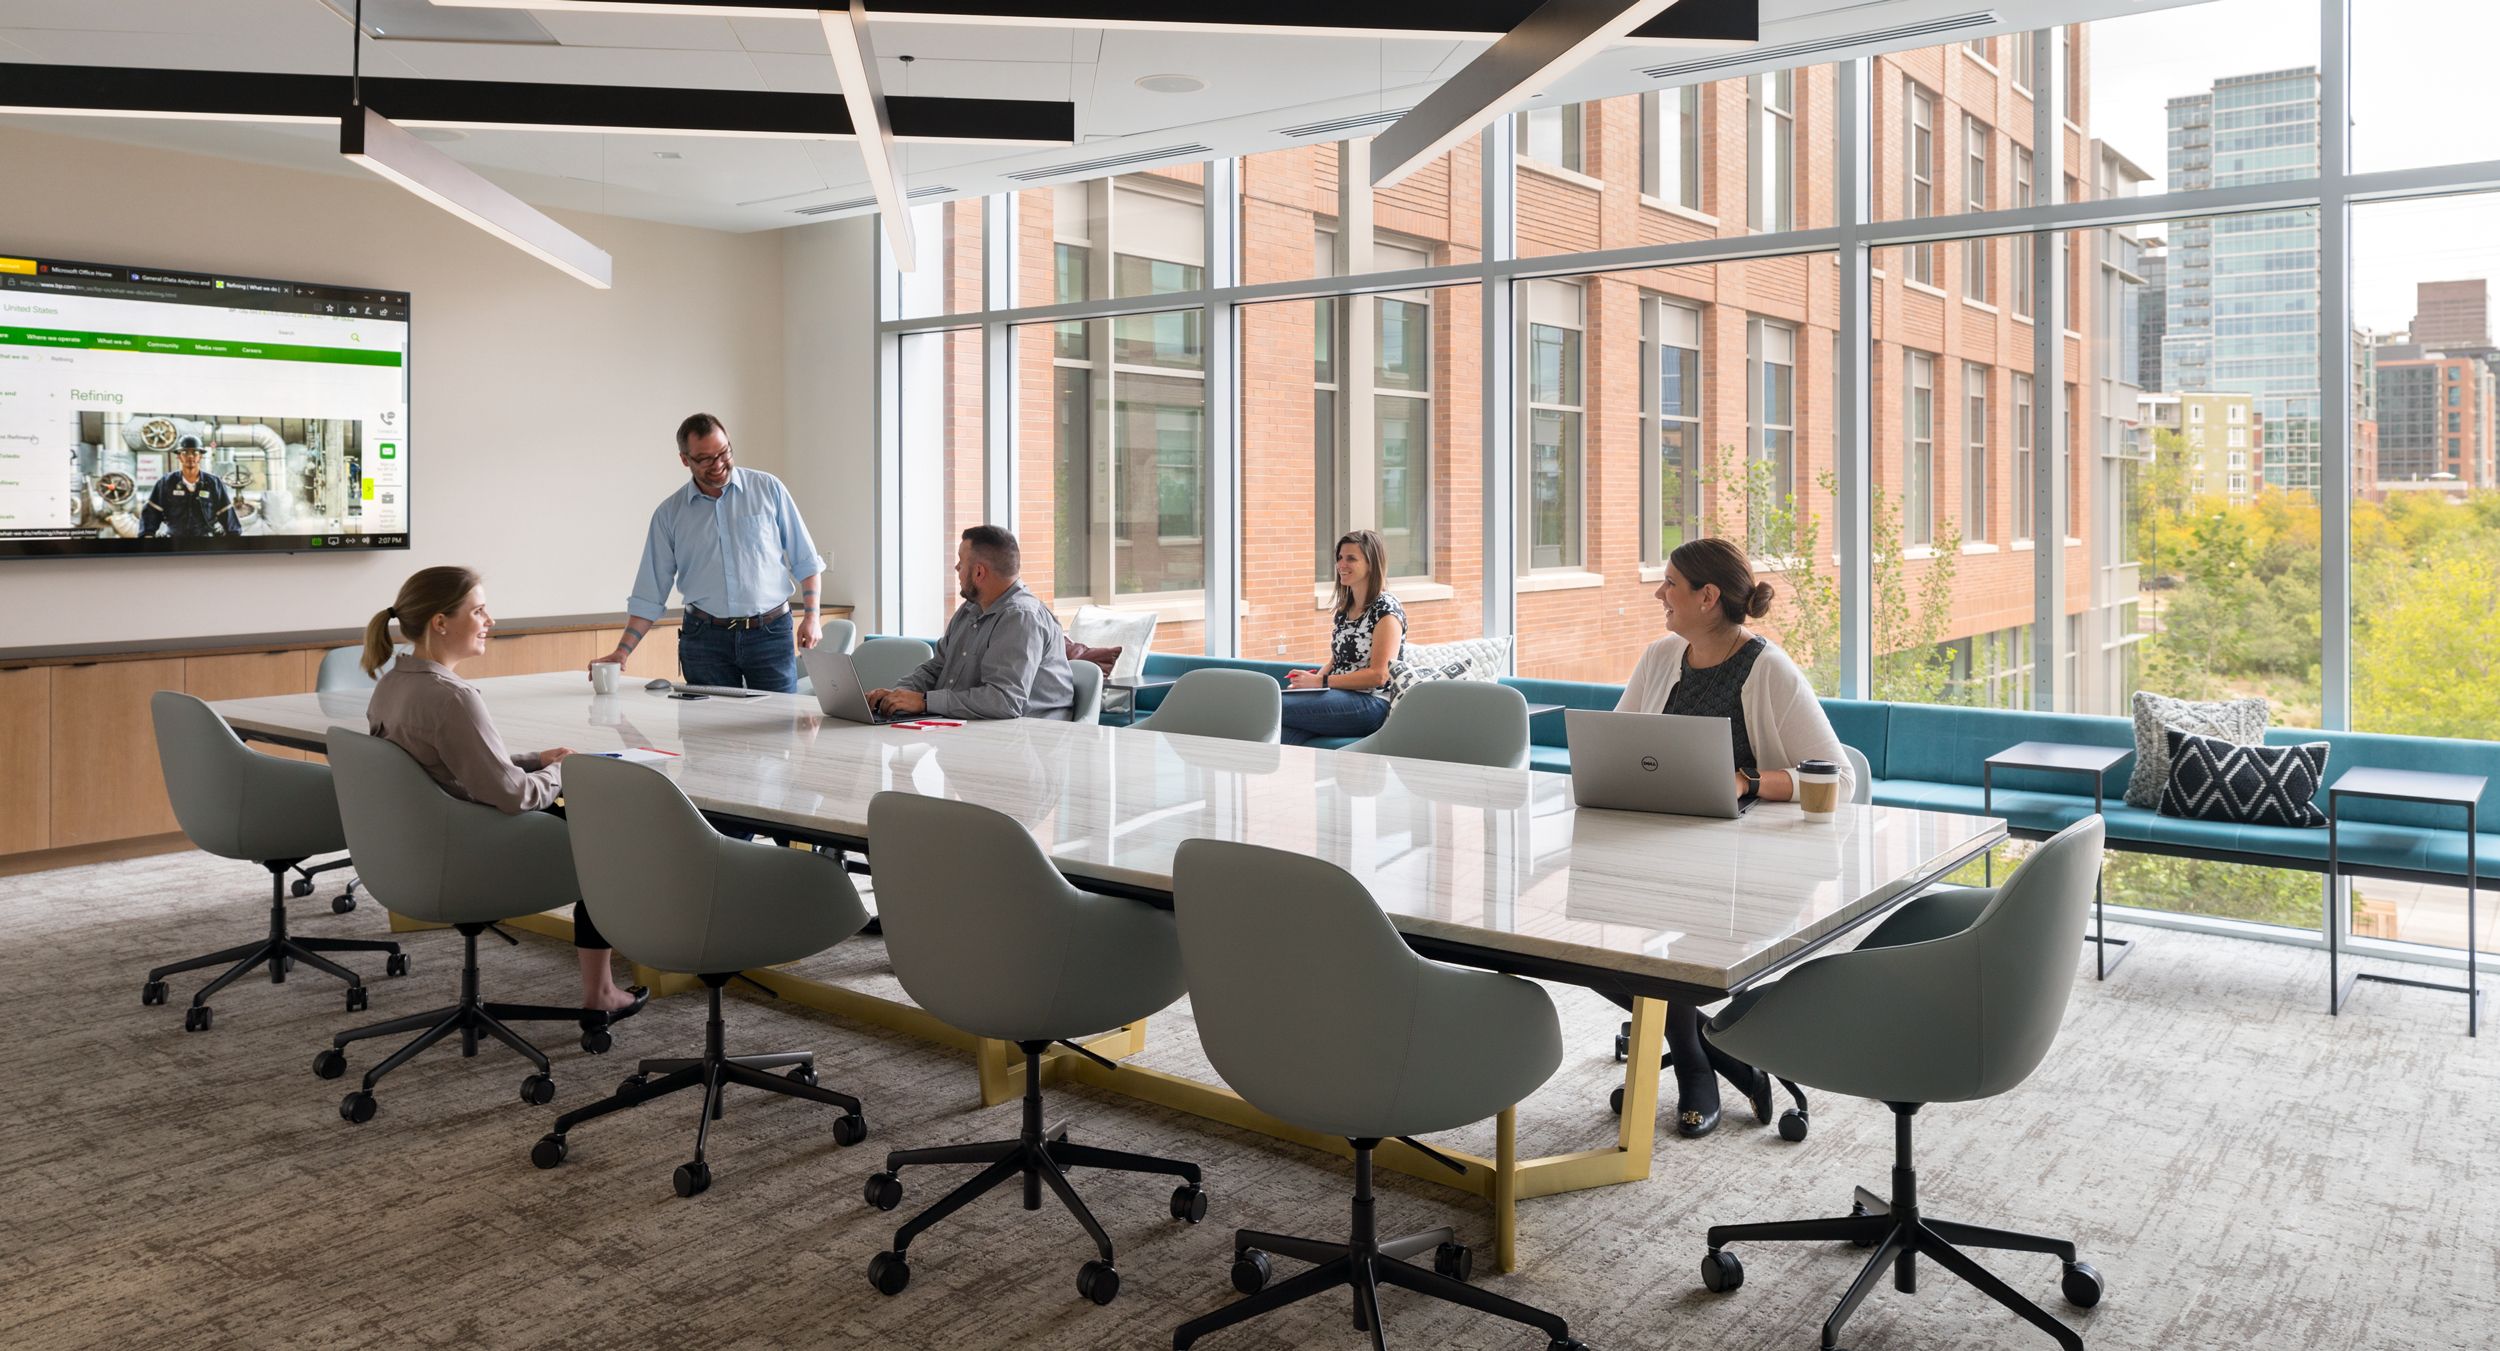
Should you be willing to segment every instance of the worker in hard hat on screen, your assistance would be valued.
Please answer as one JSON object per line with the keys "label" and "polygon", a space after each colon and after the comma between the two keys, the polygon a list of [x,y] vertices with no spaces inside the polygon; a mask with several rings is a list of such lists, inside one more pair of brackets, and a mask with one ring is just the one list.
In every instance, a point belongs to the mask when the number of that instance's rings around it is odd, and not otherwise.
{"label": "worker in hard hat on screen", "polygon": [[147,539],[163,531],[176,539],[196,539],[243,533],[230,488],[216,475],[203,470],[204,448],[198,436],[182,435],[176,445],[178,469],[162,477],[151,492],[141,519],[140,537]]}

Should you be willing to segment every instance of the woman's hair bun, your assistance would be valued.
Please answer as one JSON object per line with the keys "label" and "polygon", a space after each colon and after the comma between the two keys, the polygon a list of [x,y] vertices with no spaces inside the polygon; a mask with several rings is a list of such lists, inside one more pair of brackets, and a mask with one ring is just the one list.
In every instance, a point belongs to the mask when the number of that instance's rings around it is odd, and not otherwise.
{"label": "woman's hair bun", "polygon": [[1745,604],[1745,612],[1748,618],[1763,618],[1769,613],[1775,594],[1774,584],[1766,580],[1756,582]]}

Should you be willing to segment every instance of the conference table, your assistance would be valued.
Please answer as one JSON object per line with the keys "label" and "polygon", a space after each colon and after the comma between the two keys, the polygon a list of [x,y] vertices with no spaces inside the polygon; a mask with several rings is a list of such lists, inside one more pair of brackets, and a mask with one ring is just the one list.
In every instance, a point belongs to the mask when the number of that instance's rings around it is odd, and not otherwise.
{"label": "conference table", "polygon": [[[1175,850],[1186,839],[1211,838],[1277,847],[1327,860],[1361,880],[1414,950],[1431,959],[1584,987],[1632,1002],[1621,1117],[1613,1146],[1519,1159],[1516,1107],[1497,1118],[1493,1154],[1417,1150],[1384,1141],[1378,1163],[1485,1198],[1493,1208],[1496,1267],[1514,1267],[1519,1200],[1648,1177],[1654,1141],[1665,999],[1711,1003],[1779,973],[1982,854],[2007,836],[2001,819],[1850,804],[1819,820],[1790,803],[1764,803],[1734,821],[1575,808],[1568,776],[1036,719],[915,727],[858,725],[823,716],[810,696],[684,701],[638,687],[601,697],[575,672],[476,681],[503,739],[511,747],[668,751],[660,766],[698,807],[724,824],[866,856],[869,800],[885,790],[953,797],[995,809],[1022,823],[1075,885],[1168,907]],[[1121,1062],[1146,1048],[1144,1023],[1087,1042],[1116,1069],[1064,1050],[1044,1061],[1044,1080],[1078,1083],[1345,1155],[1347,1145],[1266,1116],[1217,1083]],[[985,1104],[1022,1094],[1022,1058],[1009,1043],[976,1041],[904,1002],[779,972],[760,972],[785,999],[972,1050]],[[245,698],[212,705],[242,737],[319,752],[332,725],[365,729],[366,691]],[[533,927],[569,933],[553,915]]]}

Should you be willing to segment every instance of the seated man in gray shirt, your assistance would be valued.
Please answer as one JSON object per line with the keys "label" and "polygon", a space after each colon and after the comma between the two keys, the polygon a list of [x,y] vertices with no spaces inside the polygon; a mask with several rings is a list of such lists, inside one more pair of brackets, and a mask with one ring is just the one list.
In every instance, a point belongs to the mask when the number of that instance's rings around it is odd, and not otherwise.
{"label": "seated man in gray shirt", "polygon": [[1020,550],[1015,535],[997,526],[979,525],[963,531],[955,564],[962,604],[952,614],[935,656],[903,677],[894,688],[869,691],[868,700],[878,711],[891,715],[921,714],[964,719],[1068,718],[1074,709],[1075,689],[1066,654],[1064,633],[1049,609],[1018,581]]}

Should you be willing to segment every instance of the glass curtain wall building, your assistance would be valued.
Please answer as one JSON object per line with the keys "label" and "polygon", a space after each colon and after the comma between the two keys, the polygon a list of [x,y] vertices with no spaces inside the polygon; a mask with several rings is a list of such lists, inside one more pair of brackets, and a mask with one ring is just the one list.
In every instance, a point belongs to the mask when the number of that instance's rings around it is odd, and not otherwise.
{"label": "glass curtain wall building", "polygon": [[[1619,682],[1662,629],[1653,597],[1667,554],[1687,538],[1740,539],[1782,594],[1765,626],[1825,694],[2126,715],[2134,691],[2264,695],[2278,725],[2500,731],[2390,705],[2381,404],[2400,408],[2405,501],[2453,500],[2500,539],[2492,348],[2470,309],[2482,292],[2441,274],[2406,279],[2404,315],[2355,302],[2354,221],[2486,185],[2472,163],[2352,173],[2345,148],[2320,134],[2352,107],[2351,0],[2235,0],[1772,72],[1728,64],[1650,91],[1507,118],[1393,188],[1370,190],[1368,143],[1359,138],[923,209],[947,213],[943,244],[913,273],[882,276],[882,624],[933,632],[951,588],[915,584],[974,517],[1011,522],[1027,540],[1027,583],[1066,618],[1087,604],[1157,616],[1153,651],[1314,660],[1326,642],[1328,545],[1340,531],[1376,528],[1417,641],[1512,636],[1519,676]],[[2286,872],[2238,891],[2162,862],[2119,898],[2137,904],[2316,929],[2316,879]],[[2402,340],[2416,281],[2443,348]]]}

